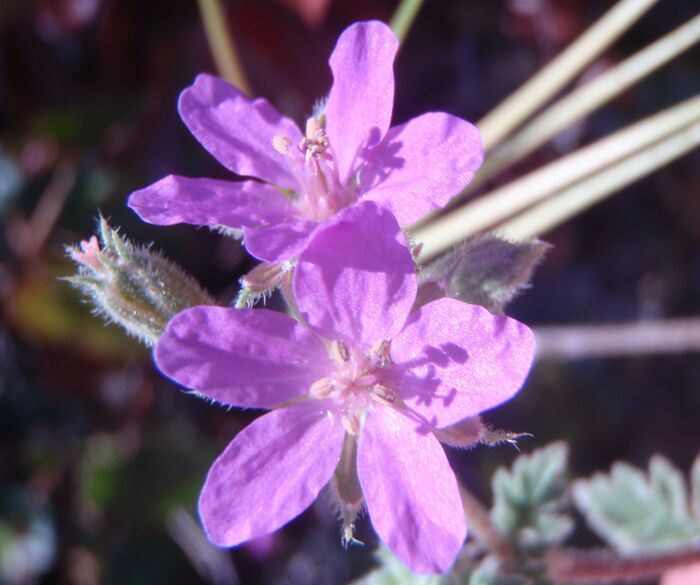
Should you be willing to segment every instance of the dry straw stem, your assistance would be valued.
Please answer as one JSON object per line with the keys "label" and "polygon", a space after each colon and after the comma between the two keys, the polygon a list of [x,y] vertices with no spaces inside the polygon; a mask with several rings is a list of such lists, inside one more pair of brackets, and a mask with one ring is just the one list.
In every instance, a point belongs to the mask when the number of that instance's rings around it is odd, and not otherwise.
{"label": "dry straw stem", "polygon": [[249,96],[252,96],[252,92],[241,64],[232,38],[227,28],[225,16],[218,0],[198,0],[199,8],[204,27],[207,40],[219,74]]}
{"label": "dry straw stem", "polygon": [[480,121],[477,125],[480,129],[486,150],[490,150],[534,112],[542,106],[577,75],[628,29],[659,0],[621,0],[575,41],[525,84]]}
{"label": "dry straw stem", "polygon": [[516,240],[528,238],[543,234],[623,188],[700,146],[700,123],[696,123],[666,138],[650,147],[619,162],[563,191],[516,216],[499,227],[499,231],[509,238]]}
{"label": "dry straw stem", "polygon": [[402,0],[400,4],[393,15],[389,25],[401,43],[404,40],[418,13],[423,4],[423,0]]}
{"label": "dry straw stem", "polygon": [[646,321],[598,325],[556,326],[539,327],[535,329],[537,344],[537,360],[573,360],[599,357],[634,356],[645,354],[668,354],[694,352],[700,351],[700,317],[689,317],[659,321]]}
{"label": "dry straw stem", "polygon": [[422,243],[421,260],[428,260],[468,237],[496,227],[526,209],[625,158],[650,146],[674,133],[700,121],[700,96],[696,96],[662,112],[652,116],[581,149],[477,199],[424,226],[413,229],[411,234],[415,241]]}
{"label": "dry straw stem", "polygon": [[[538,116],[517,134],[489,157],[478,175],[479,184],[484,181],[512,163],[522,158],[563,130],[589,114],[622,92],[696,44],[700,39],[700,14],[691,20],[590,82],[582,86],[557,102]],[[470,185],[470,192],[475,187]]]}

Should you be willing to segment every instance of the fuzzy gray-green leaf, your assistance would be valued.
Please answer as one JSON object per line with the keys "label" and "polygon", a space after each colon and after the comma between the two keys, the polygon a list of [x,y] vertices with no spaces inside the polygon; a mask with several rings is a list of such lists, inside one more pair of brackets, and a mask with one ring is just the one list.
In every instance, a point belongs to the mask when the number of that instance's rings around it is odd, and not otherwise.
{"label": "fuzzy gray-green leaf", "polygon": [[492,482],[494,497],[494,504],[490,513],[494,526],[505,536],[514,540],[519,547],[530,552],[535,552],[562,542],[570,533],[573,528],[573,522],[566,516],[557,512],[566,489],[567,447],[562,443],[556,443],[530,454],[517,458],[510,471],[501,468],[495,473]]}
{"label": "fuzzy gray-green leaf", "polygon": [[688,494],[683,475],[663,457],[655,456],[650,462],[648,475],[628,464],[618,463],[614,464],[609,475],[597,474],[590,479],[577,482],[573,491],[575,503],[584,515],[592,529],[603,539],[623,554],[630,556],[653,553],[661,553],[700,543],[700,522],[691,515]]}

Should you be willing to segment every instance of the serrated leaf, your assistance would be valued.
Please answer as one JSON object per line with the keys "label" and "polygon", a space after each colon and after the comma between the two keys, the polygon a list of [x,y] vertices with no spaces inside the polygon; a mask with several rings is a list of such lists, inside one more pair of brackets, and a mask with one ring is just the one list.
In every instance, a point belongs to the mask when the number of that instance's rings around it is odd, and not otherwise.
{"label": "serrated leaf", "polygon": [[468,585],[523,585],[527,582],[524,577],[512,575],[504,575],[501,571],[499,565],[498,560],[493,557],[486,557],[474,571],[469,578]]}
{"label": "serrated leaf", "polygon": [[696,459],[692,467],[691,472],[692,500],[692,506],[696,519],[700,521],[700,454]]}
{"label": "serrated leaf", "polygon": [[385,547],[379,547],[375,555],[381,566],[367,575],[351,583],[350,585],[449,585],[445,577],[438,575],[418,575],[413,573],[408,569]]}
{"label": "serrated leaf", "polygon": [[649,465],[648,475],[624,462],[614,464],[609,475],[597,474],[588,480],[581,480],[576,483],[573,490],[574,501],[585,517],[591,528],[603,539],[623,554],[631,556],[652,553],[661,553],[676,549],[680,546],[694,545],[700,540],[700,522],[691,516],[686,486],[683,476],[667,459],[654,455]]}
{"label": "serrated leaf", "polygon": [[487,235],[466,242],[424,267],[420,274],[421,286],[419,293],[419,305],[441,296],[446,296],[474,304],[479,304],[494,312],[502,312],[505,306],[524,289],[528,286],[535,268],[542,260],[549,247],[546,243],[535,239],[519,242],[512,242],[493,235]]}
{"label": "serrated leaf", "polygon": [[570,533],[573,528],[573,522],[567,516],[557,513],[557,508],[566,490],[566,473],[568,453],[565,443],[556,443],[530,454],[517,458],[510,471],[501,468],[495,473],[492,482],[494,497],[494,504],[490,513],[493,524],[503,535],[515,541],[519,547],[534,552],[562,542]]}

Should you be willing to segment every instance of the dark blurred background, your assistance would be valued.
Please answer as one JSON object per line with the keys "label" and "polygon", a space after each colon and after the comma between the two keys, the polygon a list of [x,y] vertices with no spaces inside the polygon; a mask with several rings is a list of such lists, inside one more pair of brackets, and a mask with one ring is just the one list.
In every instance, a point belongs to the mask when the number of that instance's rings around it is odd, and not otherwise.
{"label": "dark blurred background", "polygon": [[[227,178],[227,173],[190,136],[176,114],[177,95],[201,71],[215,72],[194,0],[1,0],[0,9],[0,263],[0,583],[131,584],[237,583],[342,584],[369,569],[376,538],[365,519],[357,535],[369,546],[343,551],[336,521],[326,497],[276,535],[229,552],[211,550],[200,540],[194,506],[208,466],[234,434],[260,413],[227,411],[190,397],[157,374],[146,349],[91,314],[77,292],[58,279],[74,270],[63,249],[93,233],[98,208],[136,242],[154,242],[225,303],[234,296],[238,277],[253,266],[236,241],[190,226],[159,228],[143,224],[124,204],[129,193],[169,173]],[[695,152],[544,236],[554,247],[530,288],[508,311],[530,325],[592,323],[700,314],[700,152]],[[520,445],[526,451],[560,438],[570,442],[573,473],[586,476],[620,458],[645,467],[651,453],[660,452],[687,471],[700,447],[700,365],[697,354],[538,363],[519,397],[484,418],[496,427],[534,434]],[[602,0],[434,0],[426,2],[398,57],[395,124],[428,110],[444,110],[475,122],[536,71],[613,4]],[[397,2],[388,0],[236,0],[223,3],[252,88],[299,122],[330,86],[326,61],[338,34],[355,19],[390,19]],[[695,48],[501,176],[502,182],[700,91],[700,51]],[[697,0],[663,0],[590,69],[601,71],[695,15]],[[517,455],[510,446],[449,453],[459,476],[487,503],[491,472]],[[595,542],[582,531],[579,543]]]}

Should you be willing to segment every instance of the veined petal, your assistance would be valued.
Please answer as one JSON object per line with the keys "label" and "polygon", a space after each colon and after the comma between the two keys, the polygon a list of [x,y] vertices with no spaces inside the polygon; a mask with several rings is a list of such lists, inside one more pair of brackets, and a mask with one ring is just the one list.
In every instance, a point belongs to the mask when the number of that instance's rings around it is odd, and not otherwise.
{"label": "veined petal", "polygon": [[260,98],[251,100],[236,88],[219,78],[206,74],[199,74],[191,86],[182,92],[179,99],[178,107],[181,118],[198,141],[223,165],[239,175],[257,177],[265,181],[293,190],[298,186],[287,166],[284,155],[273,148],[272,141],[277,136],[283,136],[296,145],[301,138],[301,132],[293,121],[279,113],[267,100]]}
{"label": "veined petal", "polygon": [[296,257],[304,248],[308,239],[319,224],[312,221],[299,221],[289,221],[272,226],[255,229],[244,229],[244,236],[245,245],[249,253],[262,261],[274,263],[290,259]]}
{"label": "veined petal", "polygon": [[149,186],[134,192],[129,198],[128,205],[146,222],[159,225],[170,225],[180,223],[199,225],[213,225],[218,224],[236,228],[282,222],[292,216],[293,211],[289,202],[273,187],[254,181],[231,182],[202,178],[189,178],[170,175]]}
{"label": "veined petal", "polygon": [[358,475],[371,520],[375,530],[396,556],[412,570],[419,573],[444,573],[451,567],[466,537],[467,527],[456,478],[450,467],[443,449],[432,433],[422,434],[417,431],[415,423],[392,408],[380,407],[369,415],[360,435],[358,450]]}
{"label": "veined petal", "polygon": [[481,164],[483,157],[483,148],[479,131],[475,126],[461,119],[446,113],[426,113],[403,124],[389,129],[382,143],[367,153],[367,159],[361,167],[360,180],[360,191],[365,198],[377,201],[392,212],[403,226],[411,224],[431,212],[442,207],[468,184]]}
{"label": "veined petal", "polygon": [[386,24],[377,21],[357,23],[347,28],[340,36],[329,61],[334,80],[326,108],[326,130],[336,156],[341,183],[345,183],[354,170],[356,157],[365,149],[379,144],[390,125],[394,95],[394,81],[393,64],[399,42]]}
{"label": "veined petal", "polygon": [[397,386],[407,406],[426,418],[434,427],[444,427],[467,417],[472,417],[509,399],[520,389],[532,364],[535,345],[534,335],[527,326],[511,318],[492,315],[484,308],[452,299],[444,298],[427,304],[412,314],[404,329],[392,342],[391,354],[397,373]]}
{"label": "veined petal", "polygon": [[396,219],[390,213],[374,202],[366,201],[344,209],[318,229],[299,258],[294,277],[295,298],[304,320],[323,337],[370,348],[377,340],[389,340],[400,331],[414,302],[417,286],[414,263]]}
{"label": "veined petal", "polygon": [[273,411],[257,419],[237,435],[211,467],[199,500],[199,511],[208,539],[220,546],[234,546],[247,540],[273,532],[298,515],[312,503],[321,489],[330,479],[338,463],[343,443],[344,429],[329,413],[327,402],[314,400],[297,406]]}
{"label": "veined petal", "polygon": [[231,309],[223,307],[201,306],[185,310],[174,317],[168,324],[155,349],[155,361],[160,370],[175,381],[221,403],[237,406],[259,408],[270,408],[305,393],[311,384],[328,373],[332,365],[322,344],[315,335],[286,315],[265,309]]}

